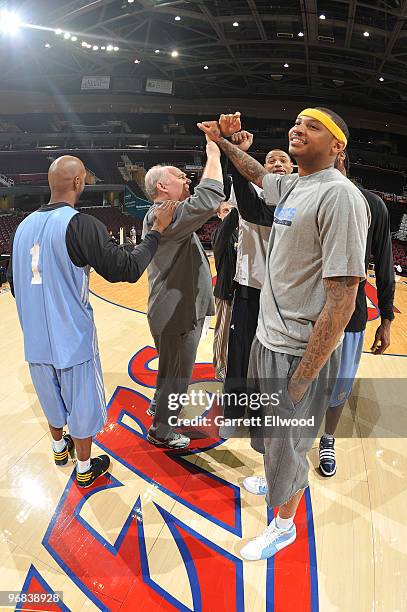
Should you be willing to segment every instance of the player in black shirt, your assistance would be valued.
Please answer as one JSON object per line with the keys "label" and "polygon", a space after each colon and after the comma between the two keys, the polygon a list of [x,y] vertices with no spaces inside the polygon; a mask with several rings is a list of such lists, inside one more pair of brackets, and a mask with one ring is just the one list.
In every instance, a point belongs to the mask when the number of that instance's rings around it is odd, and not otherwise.
{"label": "player in black shirt", "polygon": [[[334,434],[346,401],[351,393],[354,380],[359,364],[363,347],[363,342],[368,316],[365,291],[366,279],[359,284],[354,313],[346,328],[343,342],[340,368],[336,385],[331,398],[330,406],[327,411],[325,423],[325,432],[320,441],[319,450],[320,470],[322,475],[329,477],[336,473],[335,441]],[[383,354],[390,344],[390,330],[391,322],[394,318],[393,305],[395,287],[389,216],[387,209],[382,199],[375,194],[358,186],[368,203],[371,213],[371,222],[368,232],[365,265],[367,272],[370,256],[374,257],[378,302],[382,322],[376,331],[375,339],[371,348],[372,354],[379,355]],[[347,176],[349,171],[349,160],[345,150],[338,157],[336,164],[337,169]]]}

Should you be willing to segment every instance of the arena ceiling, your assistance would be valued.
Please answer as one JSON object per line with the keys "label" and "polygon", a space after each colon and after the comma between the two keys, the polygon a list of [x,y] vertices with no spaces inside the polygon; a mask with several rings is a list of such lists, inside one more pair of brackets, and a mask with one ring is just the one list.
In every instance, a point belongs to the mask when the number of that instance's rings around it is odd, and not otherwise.
{"label": "arena ceiling", "polygon": [[[83,75],[107,75],[128,82],[155,78],[173,81],[173,94],[182,99],[221,99],[230,98],[292,100],[298,99],[351,105],[402,114],[407,112],[407,0],[287,0],[273,1],[237,0],[133,0],[34,0],[0,1],[0,8],[17,11],[25,25],[15,36],[0,35],[1,89],[49,91],[54,87],[60,92],[73,93]],[[66,31],[72,36],[68,39],[63,37]]]}

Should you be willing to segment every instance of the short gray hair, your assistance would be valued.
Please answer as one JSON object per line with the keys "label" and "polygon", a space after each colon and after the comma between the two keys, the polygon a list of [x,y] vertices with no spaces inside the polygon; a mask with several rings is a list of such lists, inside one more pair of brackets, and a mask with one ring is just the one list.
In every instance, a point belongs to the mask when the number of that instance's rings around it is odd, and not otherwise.
{"label": "short gray hair", "polygon": [[145,176],[145,190],[149,200],[154,201],[154,199],[157,195],[157,184],[159,181],[163,181],[168,177],[166,177],[168,166],[166,165],[155,165],[149,169]]}

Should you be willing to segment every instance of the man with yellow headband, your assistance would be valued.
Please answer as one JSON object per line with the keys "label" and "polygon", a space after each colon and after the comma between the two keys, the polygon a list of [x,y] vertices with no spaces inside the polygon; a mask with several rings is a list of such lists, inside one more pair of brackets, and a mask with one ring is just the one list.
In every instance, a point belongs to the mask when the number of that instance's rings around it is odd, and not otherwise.
{"label": "man with yellow headband", "polygon": [[[365,276],[364,259],[369,218],[369,210],[365,199],[355,185],[333,167],[337,156],[346,146],[349,134],[346,124],[336,113],[324,108],[307,108],[298,115],[294,125],[289,131],[289,153],[298,163],[298,174],[285,176],[270,175],[255,159],[224,138],[240,130],[240,114],[221,116],[220,125],[213,121],[199,123],[198,127],[214,140],[244,177],[263,188],[266,205],[276,206],[267,254],[265,281],[261,293],[258,325],[251,351],[248,377],[253,391],[269,400],[263,402],[260,411],[262,425],[251,429],[251,447],[264,454],[265,478],[251,477],[246,479],[243,486],[252,493],[265,494],[269,507],[279,507],[279,512],[262,535],[248,542],[240,552],[245,560],[267,559],[296,540],[296,529],[293,520],[304,490],[308,485],[308,467],[307,456],[325,415],[338,371],[343,332],[354,310],[358,284]],[[250,410],[250,417],[259,417],[259,411]]]}

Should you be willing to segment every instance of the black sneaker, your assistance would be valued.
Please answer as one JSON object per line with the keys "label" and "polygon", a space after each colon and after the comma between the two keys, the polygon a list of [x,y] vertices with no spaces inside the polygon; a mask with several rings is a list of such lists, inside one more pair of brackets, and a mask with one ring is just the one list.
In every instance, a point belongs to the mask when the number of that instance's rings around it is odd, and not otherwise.
{"label": "black sneaker", "polygon": [[68,456],[69,454],[73,463],[76,461],[75,456],[75,450],[74,443],[72,437],[68,434],[63,433],[63,438],[66,442],[65,447],[61,452],[57,452],[54,450],[53,452],[55,464],[60,467],[66,466],[68,462]]}
{"label": "black sneaker", "polygon": [[329,438],[322,436],[320,440],[319,449],[319,462],[320,460],[319,468],[322,475],[326,477],[331,477],[335,475],[337,467],[336,468],[335,447],[334,449],[335,439],[333,438]]}
{"label": "black sneaker", "polygon": [[147,435],[147,441],[154,445],[171,449],[182,449],[188,447],[190,444],[190,438],[186,437],[181,434],[174,431],[170,435],[167,439],[163,440],[155,437],[149,433]]}
{"label": "black sneaker", "polygon": [[156,412],[156,403],[155,398],[154,396],[150,403],[149,407],[146,412],[148,416],[153,417],[154,419]]}
{"label": "black sneaker", "polygon": [[83,473],[76,472],[76,481],[78,486],[82,488],[87,488],[91,486],[95,481],[98,477],[106,473],[109,468],[110,464],[110,458],[106,455],[101,455],[95,458],[91,458],[91,466],[89,470]]}

